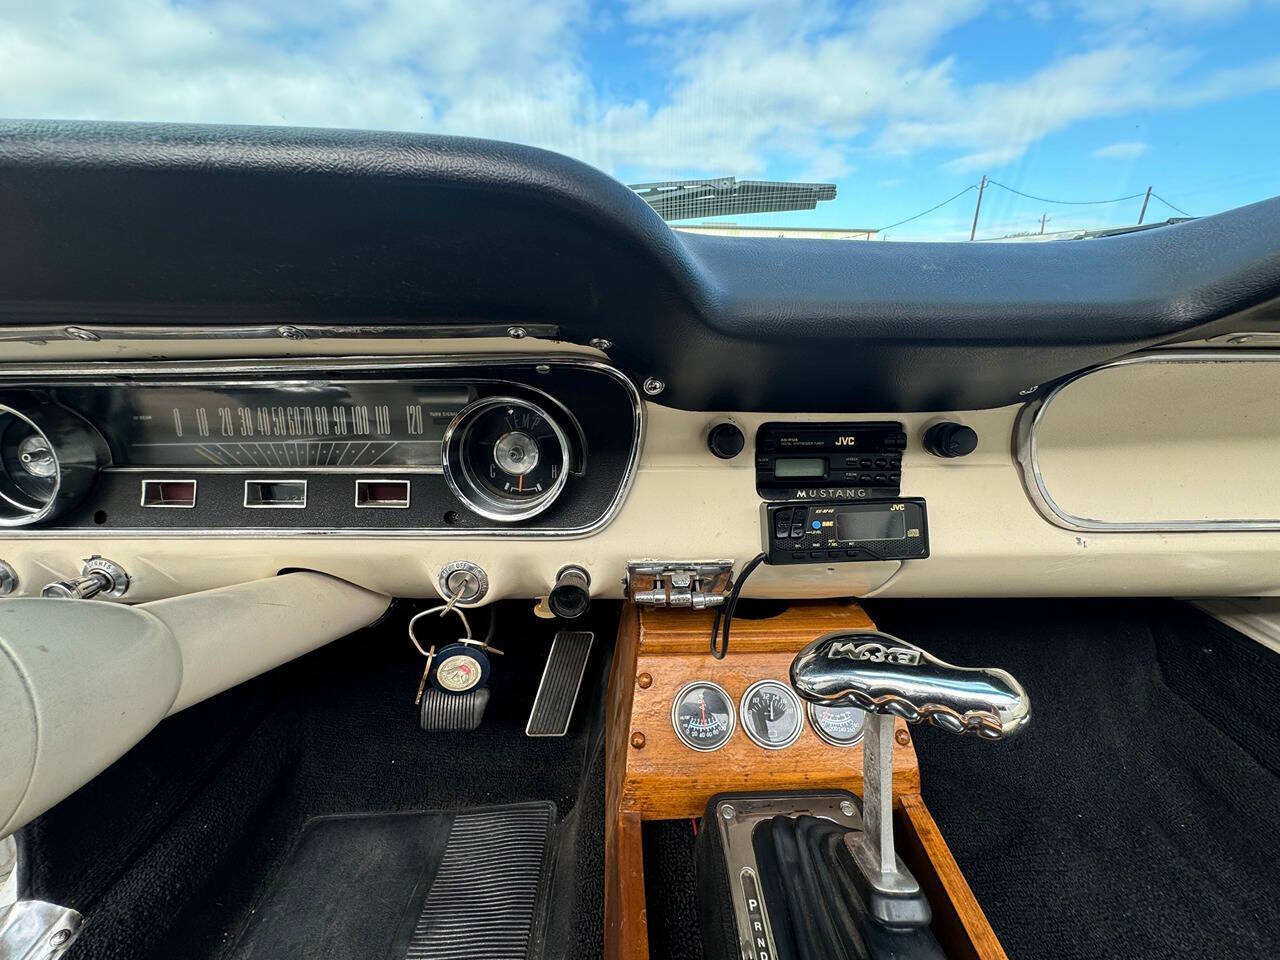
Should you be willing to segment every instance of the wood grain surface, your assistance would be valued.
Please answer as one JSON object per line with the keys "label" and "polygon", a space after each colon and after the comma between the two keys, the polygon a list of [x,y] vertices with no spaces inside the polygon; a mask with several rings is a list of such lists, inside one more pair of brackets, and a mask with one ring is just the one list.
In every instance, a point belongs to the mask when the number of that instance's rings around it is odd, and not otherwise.
{"label": "wood grain surface", "polygon": [[929,901],[933,912],[932,928],[950,960],[1009,960],[925,804],[917,793],[899,796],[895,820],[895,835],[897,852],[916,878]]}
{"label": "wood grain surface", "polygon": [[[641,831],[643,821],[701,816],[710,797],[726,791],[828,789],[836,786],[862,794],[862,746],[830,746],[815,734],[806,714],[804,731],[793,745],[780,751],[762,748],[749,739],[739,718],[728,744],[715,752],[697,752],[680,741],[671,724],[671,707],[675,694],[688,682],[708,679],[726,689],[738,714],[742,694],[755,680],[775,679],[789,685],[789,666],[796,652],[817,637],[838,630],[874,629],[874,624],[855,601],[796,602],[775,616],[759,619],[735,618],[728,657],[718,661],[709,654],[712,612],[624,607],[609,682],[607,724],[605,945],[607,960],[646,960],[648,952]],[[920,797],[920,775],[908,725],[897,720],[893,767],[894,792],[899,808],[894,822],[902,856],[916,875],[934,910],[934,931],[953,960],[1008,960]]]}

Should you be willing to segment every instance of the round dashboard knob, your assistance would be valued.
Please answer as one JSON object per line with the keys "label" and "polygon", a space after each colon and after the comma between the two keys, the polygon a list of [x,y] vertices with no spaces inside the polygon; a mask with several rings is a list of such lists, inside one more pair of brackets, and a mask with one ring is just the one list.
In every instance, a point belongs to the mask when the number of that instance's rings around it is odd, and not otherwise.
{"label": "round dashboard knob", "polygon": [[978,442],[978,435],[971,427],[955,422],[947,421],[935,424],[927,429],[923,438],[923,446],[928,453],[941,458],[956,458],[968,455],[976,449]]}
{"label": "round dashboard knob", "polygon": [[710,431],[707,440],[708,448],[712,454],[721,459],[731,459],[735,457],[745,448],[745,438],[743,432],[737,425],[729,422],[717,423]]}

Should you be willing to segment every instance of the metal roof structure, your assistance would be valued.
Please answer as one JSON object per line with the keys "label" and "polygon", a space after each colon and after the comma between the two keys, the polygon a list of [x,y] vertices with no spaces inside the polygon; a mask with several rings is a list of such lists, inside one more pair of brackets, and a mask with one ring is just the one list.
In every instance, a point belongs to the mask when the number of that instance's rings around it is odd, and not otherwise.
{"label": "metal roof structure", "polygon": [[836,184],[740,180],[733,177],[631,184],[630,188],[654,208],[665,221],[670,221],[726,215],[806,210],[815,209],[818,202],[833,200],[836,195]]}

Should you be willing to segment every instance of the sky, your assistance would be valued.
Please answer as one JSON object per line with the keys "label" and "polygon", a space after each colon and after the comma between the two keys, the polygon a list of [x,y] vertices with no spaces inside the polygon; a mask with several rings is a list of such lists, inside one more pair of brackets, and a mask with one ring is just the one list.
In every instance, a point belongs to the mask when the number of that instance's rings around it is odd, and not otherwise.
{"label": "sky", "polygon": [[987,178],[978,238],[1040,230],[1095,228],[1136,223],[1142,198],[1088,205],[1045,202],[1111,200],[1155,189],[1146,220],[1213,213],[1280,194],[1280,0],[1027,0],[992,4],[971,0],[625,0],[615,3],[562,0],[0,0],[0,116],[207,122],[384,129],[491,137],[545,147],[583,160],[626,182],[710,176],[835,182],[838,196],[815,211],[722,218],[743,224],[882,229],[893,240],[968,238],[974,210],[974,189],[927,216],[892,226]]}

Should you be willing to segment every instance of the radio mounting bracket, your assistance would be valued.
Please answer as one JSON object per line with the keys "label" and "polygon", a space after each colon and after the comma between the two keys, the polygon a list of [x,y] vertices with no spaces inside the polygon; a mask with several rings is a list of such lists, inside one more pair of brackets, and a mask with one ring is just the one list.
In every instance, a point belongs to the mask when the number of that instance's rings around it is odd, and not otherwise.
{"label": "radio mounting bracket", "polygon": [[703,609],[720,606],[724,603],[732,587],[733,560],[697,561],[666,561],[644,560],[628,562],[623,583],[625,596],[635,603],[661,607]]}

